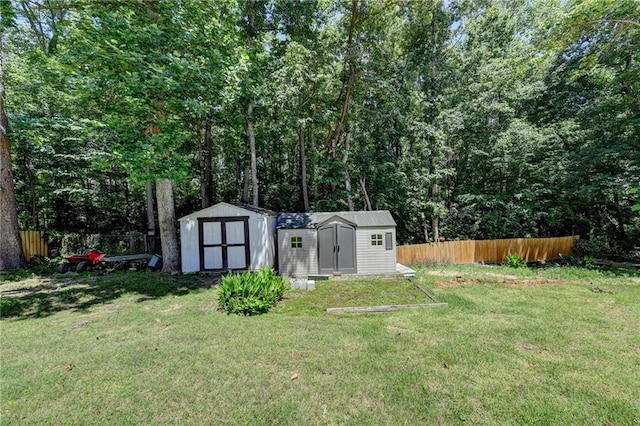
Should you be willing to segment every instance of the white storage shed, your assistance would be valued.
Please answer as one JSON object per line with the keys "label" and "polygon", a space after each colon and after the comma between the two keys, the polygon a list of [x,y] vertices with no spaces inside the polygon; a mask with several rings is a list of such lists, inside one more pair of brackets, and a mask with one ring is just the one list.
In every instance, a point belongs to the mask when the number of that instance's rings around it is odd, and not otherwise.
{"label": "white storage shed", "polygon": [[268,210],[252,206],[228,204],[223,202],[180,218],[180,229],[182,272],[221,272],[231,270],[255,270],[265,267],[276,268],[276,245],[275,241],[276,213]]}
{"label": "white storage shed", "polygon": [[383,275],[396,273],[396,224],[389,211],[362,211],[358,212],[282,213],[277,220],[278,260],[280,274],[293,277],[303,277],[313,275],[348,274],[378,274]]}

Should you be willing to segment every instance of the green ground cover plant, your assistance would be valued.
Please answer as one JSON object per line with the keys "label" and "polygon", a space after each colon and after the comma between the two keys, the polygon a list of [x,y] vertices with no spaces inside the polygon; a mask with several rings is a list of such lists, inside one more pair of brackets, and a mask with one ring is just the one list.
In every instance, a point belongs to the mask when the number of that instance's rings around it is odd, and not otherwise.
{"label": "green ground cover plant", "polygon": [[509,266],[513,268],[527,267],[527,262],[520,258],[518,254],[511,254],[511,253],[506,255],[506,261]]}
{"label": "green ground cover plant", "polygon": [[318,283],[315,291],[287,291],[283,300],[267,315],[248,317],[225,314],[219,311],[218,292],[212,277],[130,273],[102,277],[80,276],[42,283],[2,282],[2,299],[29,298],[40,292],[78,291],[76,302],[49,295],[51,310],[28,310],[0,321],[2,355],[0,389],[1,424],[356,424],[595,424],[634,425],[640,423],[640,276],[630,271],[575,268],[444,267],[420,268],[415,280],[449,305],[445,308],[398,311],[384,314],[323,314],[325,306],[349,306],[366,299],[376,304],[413,298],[411,287],[392,289],[392,281],[357,279],[349,290],[349,280]]}
{"label": "green ground cover plant", "polygon": [[245,272],[238,274],[229,274],[222,277],[218,291],[218,302],[222,308],[228,313],[241,314],[247,316],[257,315],[265,313],[281,299],[285,290],[285,285],[284,278],[278,275],[271,268],[263,268],[256,272]]}

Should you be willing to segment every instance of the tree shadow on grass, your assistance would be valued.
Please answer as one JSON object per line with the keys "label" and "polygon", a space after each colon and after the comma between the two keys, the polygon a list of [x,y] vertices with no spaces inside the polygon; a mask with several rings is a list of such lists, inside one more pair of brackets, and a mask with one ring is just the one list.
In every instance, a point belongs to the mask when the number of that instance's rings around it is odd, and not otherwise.
{"label": "tree shadow on grass", "polygon": [[604,272],[613,275],[617,277],[640,278],[640,268],[636,267],[623,267],[605,266],[599,268]]}
{"label": "tree shadow on grass", "polygon": [[79,311],[87,309],[94,305],[108,303],[127,294],[139,294],[138,303],[171,295],[176,296],[184,295],[194,291],[210,288],[219,282],[219,275],[171,275],[158,272],[134,272],[128,271],[101,275],[95,273],[42,276],[33,275],[28,278],[17,281],[0,280],[0,319],[23,319],[45,317],[57,312],[68,310]]}

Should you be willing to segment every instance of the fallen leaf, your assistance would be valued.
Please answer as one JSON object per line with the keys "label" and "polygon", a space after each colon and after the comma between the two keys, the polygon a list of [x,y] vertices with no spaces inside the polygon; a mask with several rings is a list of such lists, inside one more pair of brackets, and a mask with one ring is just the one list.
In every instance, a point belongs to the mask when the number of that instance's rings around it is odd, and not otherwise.
{"label": "fallen leaf", "polygon": [[298,379],[299,376],[298,373],[294,373],[291,377],[291,380],[295,380]]}
{"label": "fallen leaf", "polygon": [[63,369],[65,370],[63,371],[67,371],[67,372],[72,370],[73,369],[73,365],[72,364],[68,364],[66,365],[65,365]]}

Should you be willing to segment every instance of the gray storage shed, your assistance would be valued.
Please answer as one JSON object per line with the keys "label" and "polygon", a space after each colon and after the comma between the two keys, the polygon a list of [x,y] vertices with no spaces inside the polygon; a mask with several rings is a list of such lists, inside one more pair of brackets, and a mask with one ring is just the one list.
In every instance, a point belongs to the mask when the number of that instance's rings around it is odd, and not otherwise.
{"label": "gray storage shed", "polygon": [[389,211],[362,211],[356,212],[284,213],[277,218],[278,261],[280,274],[293,277],[302,277],[312,275],[345,274],[396,274],[396,224]]}
{"label": "gray storage shed", "polygon": [[275,238],[276,213],[265,209],[244,205],[234,205],[226,203],[220,203],[193,213],[179,219],[180,225],[182,272],[220,272],[230,270],[255,270],[265,267],[275,268],[276,255]]}

